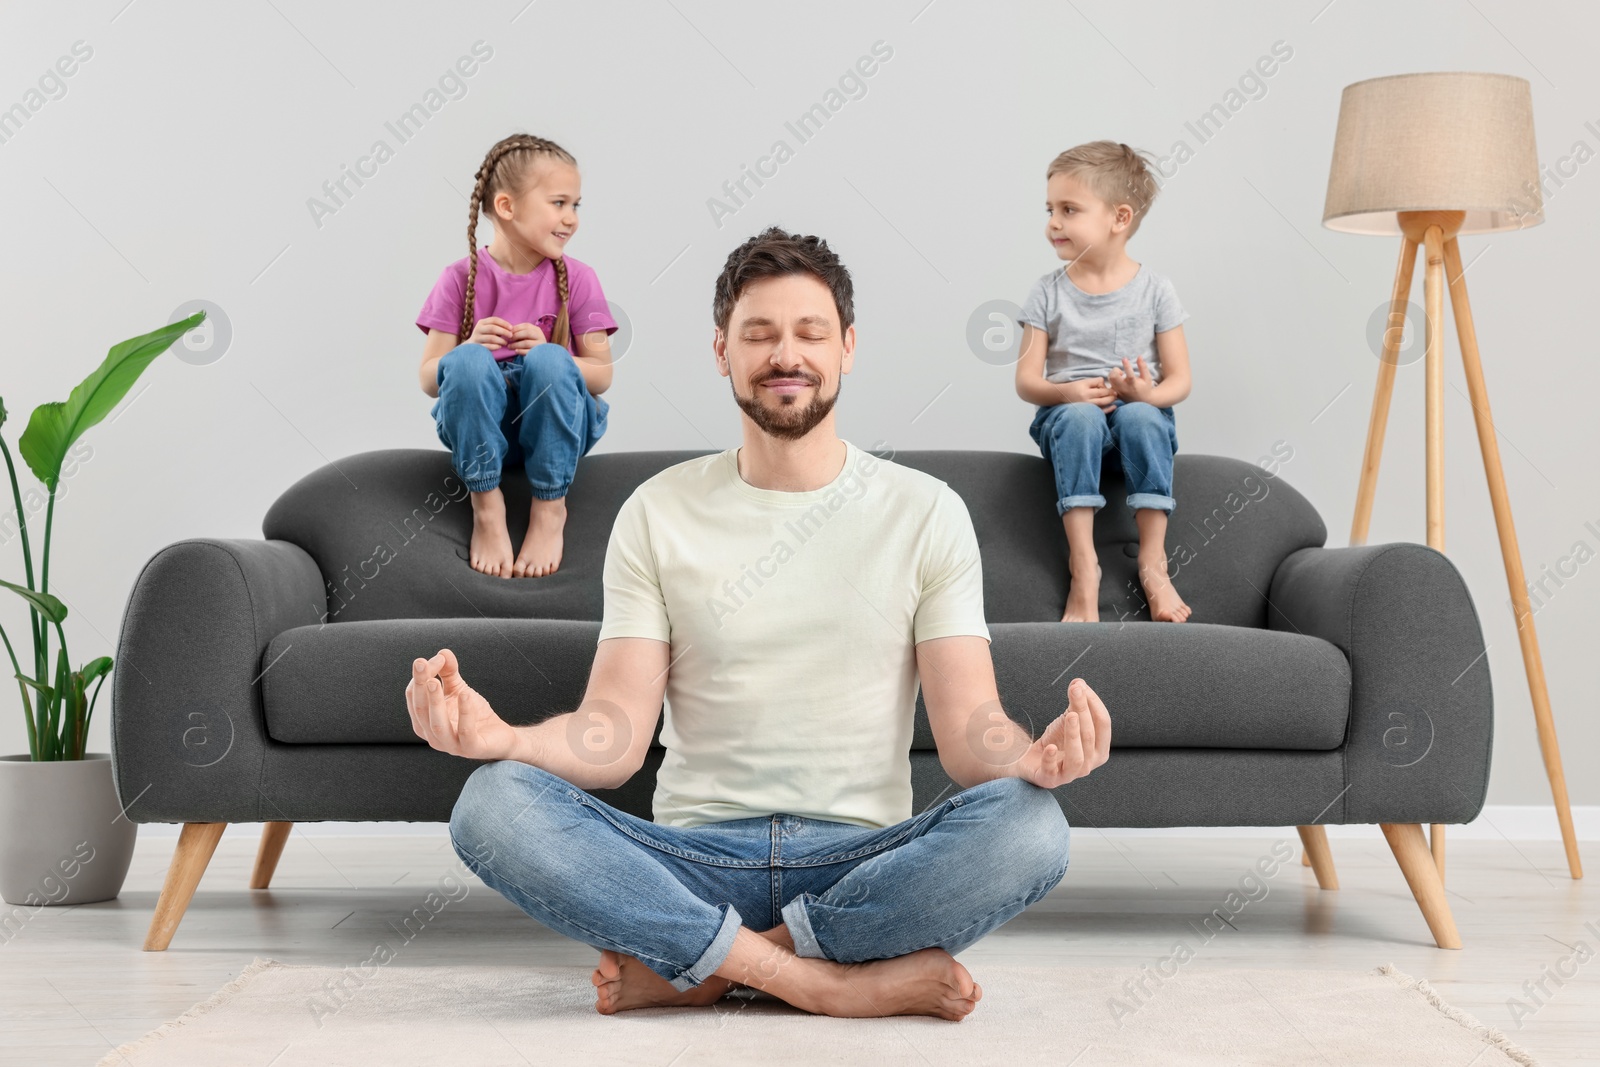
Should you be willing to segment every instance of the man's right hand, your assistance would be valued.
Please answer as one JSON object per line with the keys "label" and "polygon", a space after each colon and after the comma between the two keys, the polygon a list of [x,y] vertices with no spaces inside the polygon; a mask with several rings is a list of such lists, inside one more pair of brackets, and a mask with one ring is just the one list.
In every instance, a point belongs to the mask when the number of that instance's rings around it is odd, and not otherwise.
{"label": "man's right hand", "polygon": [[487,701],[463,680],[454,652],[443,649],[431,659],[418,658],[413,662],[413,678],[406,688],[406,699],[414,731],[434,749],[467,758],[493,760],[514,758],[519,742],[519,732],[496,714]]}
{"label": "man's right hand", "polygon": [[1063,398],[1060,403],[1083,402],[1095,403],[1104,410],[1111,408],[1118,396],[1103,377],[1079,379],[1055,386]]}

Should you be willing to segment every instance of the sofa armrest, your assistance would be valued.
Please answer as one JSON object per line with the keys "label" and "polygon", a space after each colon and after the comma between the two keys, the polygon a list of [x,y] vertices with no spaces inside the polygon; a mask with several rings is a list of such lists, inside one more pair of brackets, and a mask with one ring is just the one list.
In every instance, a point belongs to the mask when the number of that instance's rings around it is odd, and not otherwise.
{"label": "sofa armrest", "polygon": [[274,818],[260,791],[268,740],[262,702],[263,652],[273,637],[289,628],[323,620],[328,598],[321,570],[305,551],[288,541],[190,539],[161,548],[143,567],[128,598],[118,642],[110,714],[113,770],[120,802],[133,822],[257,821]]}
{"label": "sofa armrest", "polygon": [[1344,749],[1346,790],[1321,821],[1329,823],[1457,823],[1472,820],[1482,808],[1487,790],[1492,742],[1492,689],[1484,639],[1475,606],[1459,571],[1445,555],[1418,543],[1392,543],[1342,548],[1305,548],[1288,555],[1275,572],[1269,593],[1268,627],[1323,638],[1343,651],[1351,664],[1351,707]]}

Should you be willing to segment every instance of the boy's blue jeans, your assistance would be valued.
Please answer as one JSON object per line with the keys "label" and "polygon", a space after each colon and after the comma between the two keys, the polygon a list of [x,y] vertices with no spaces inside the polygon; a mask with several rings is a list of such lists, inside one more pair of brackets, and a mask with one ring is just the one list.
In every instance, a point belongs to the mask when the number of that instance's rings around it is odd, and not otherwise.
{"label": "boy's blue jeans", "polygon": [[798,955],[850,962],[895,957],[935,945],[955,954],[1041,898],[1063,878],[1068,861],[1069,827],[1052,792],[1015,777],[991,780],[952,795],[908,820],[882,829],[782,814],[680,828],[650,822],[616,809],[558,776],[526,763],[504,760],[483,765],[471,774],[453,810],[449,829],[456,853],[480,878],[542,924],[576,941],[634,956],[682,992],[703,983],[723,964],[741,924],[759,932],[786,922]]}
{"label": "boy's blue jeans", "polygon": [[453,467],[471,492],[485,492],[499,486],[504,465],[523,462],[535,499],[564,498],[575,475],[579,459],[589,451],[605,432],[609,407],[607,400],[590,394],[573,355],[563,346],[547,342],[498,364],[487,346],[466,342],[447,352],[437,365],[438,398],[431,411],[440,441],[451,450]]}
{"label": "boy's blue jeans", "polygon": [[1126,402],[1118,397],[1109,412],[1088,401],[1039,407],[1028,431],[1053,469],[1057,492],[1057,514],[1077,506],[1104,507],[1106,500],[1099,490],[1100,473],[1107,453],[1114,447],[1119,451],[1128,489],[1127,504],[1130,509],[1153,508],[1171,513],[1176,503],[1172,495],[1173,457],[1178,448],[1172,406],[1158,408],[1146,402]]}

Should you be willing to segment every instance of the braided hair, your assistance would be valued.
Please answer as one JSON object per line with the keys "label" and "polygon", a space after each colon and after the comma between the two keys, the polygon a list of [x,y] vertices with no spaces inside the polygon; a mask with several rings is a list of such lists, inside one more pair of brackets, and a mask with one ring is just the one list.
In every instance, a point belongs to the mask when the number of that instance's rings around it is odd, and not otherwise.
{"label": "braided hair", "polygon": [[[477,173],[470,201],[468,233],[468,267],[459,340],[464,341],[470,336],[475,325],[475,281],[478,268],[477,225],[485,204],[492,204],[495,195],[503,191],[515,196],[521,191],[535,162],[546,157],[576,166],[576,161],[568,152],[552,141],[526,134],[513,134],[496,143],[487,153]],[[570,348],[569,285],[567,268],[563,257],[556,257],[552,262],[560,303],[560,311],[549,340]]]}

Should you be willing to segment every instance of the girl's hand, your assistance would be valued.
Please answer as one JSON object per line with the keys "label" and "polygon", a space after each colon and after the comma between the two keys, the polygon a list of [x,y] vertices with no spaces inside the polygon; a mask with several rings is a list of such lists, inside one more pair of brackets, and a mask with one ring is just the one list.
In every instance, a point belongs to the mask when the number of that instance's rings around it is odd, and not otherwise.
{"label": "girl's hand", "polygon": [[1055,386],[1062,396],[1061,403],[1088,402],[1096,404],[1103,410],[1111,408],[1117,395],[1107,386],[1106,379],[1097,377],[1077,380]]}
{"label": "girl's hand", "polygon": [[515,329],[509,322],[502,318],[490,316],[478,321],[466,343],[475,343],[483,345],[494,351],[507,346]]}
{"label": "girl's hand", "polygon": [[1149,396],[1156,387],[1144,355],[1138,358],[1138,369],[1136,374],[1125,357],[1122,369],[1113,369],[1111,373],[1111,383],[1116,395],[1126,402],[1142,401],[1149,402]]}
{"label": "girl's hand", "polygon": [[546,337],[544,333],[537,325],[530,323],[522,323],[513,327],[512,338],[510,345],[516,352],[524,354],[530,351],[532,347],[546,342]]}

